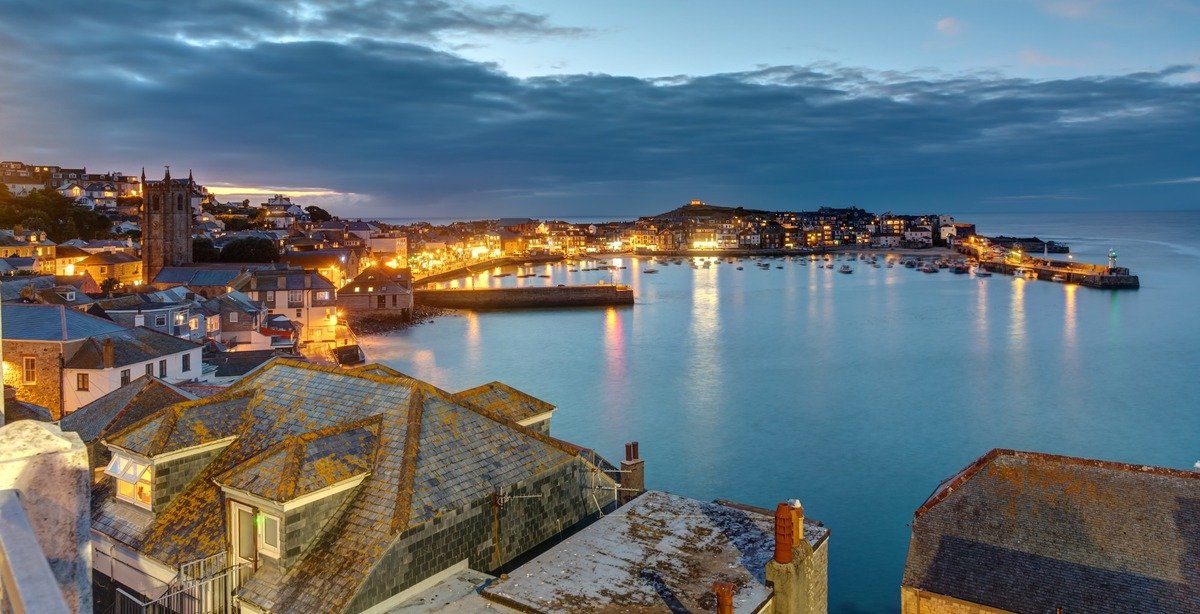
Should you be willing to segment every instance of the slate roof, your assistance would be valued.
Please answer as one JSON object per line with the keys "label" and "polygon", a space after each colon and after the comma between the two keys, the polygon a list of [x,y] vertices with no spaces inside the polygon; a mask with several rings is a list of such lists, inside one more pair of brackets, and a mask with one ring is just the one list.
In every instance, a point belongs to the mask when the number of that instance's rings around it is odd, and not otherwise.
{"label": "slate roof", "polygon": [[12,398],[5,399],[4,412],[4,419],[5,425],[20,420],[31,420],[45,422],[52,422],[53,418],[49,410],[42,406]]}
{"label": "slate roof", "polygon": [[[276,497],[289,497],[368,470],[369,474],[298,562],[283,574],[265,567],[242,586],[240,597],[275,612],[337,611],[346,606],[391,544],[409,527],[489,495],[499,488],[572,462],[584,463],[577,450],[485,409],[456,404],[446,392],[378,366],[341,369],[279,359],[215,396],[172,406],[108,438],[109,444],[151,457],[233,435],[237,437],[178,496],[148,522],[127,518],[126,506],[110,499],[107,478],[93,492],[93,526],[169,567],[215,554],[225,547],[224,507],[216,479]],[[324,475],[302,476],[309,465],[325,467]]]}
{"label": "slate roof", "polygon": [[130,330],[109,320],[90,315],[61,305],[16,304],[3,304],[2,311],[3,338],[7,340],[50,341],[79,340],[97,335],[112,334]]}
{"label": "slate roof", "polygon": [[157,284],[179,284],[189,286],[226,286],[242,273],[241,267],[212,267],[198,266],[196,267],[164,267],[157,274],[152,283]]}
{"label": "slate roof", "polygon": [[493,382],[455,393],[451,396],[455,401],[486,409],[492,412],[507,416],[514,420],[519,421],[555,410],[554,405],[520,391],[498,381]]}
{"label": "slate roof", "polygon": [[92,467],[105,466],[110,457],[107,447],[98,444],[98,440],[110,432],[117,432],[170,405],[195,399],[193,395],[151,376],[144,375],[63,417],[59,423],[63,431],[75,431],[88,446]]}
{"label": "slate roof", "polygon": [[[114,352],[114,367],[120,367],[159,359],[163,357],[199,347],[199,344],[143,327],[128,328],[120,327],[119,330],[91,336],[74,354],[65,360],[64,367],[75,369],[104,369],[103,346],[106,340],[112,340]],[[193,369],[199,369],[200,365],[194,365]]]}
{"label": "slate roof", "polygon": [[[208,353],[204,355],[204,362],[217,366],[215,373],[217,377],[230,377],[243,376],[253,371],[279,355],[274,349],[258,350]],[[295,356],[288,356],[288,358],[303,360],[303,358]]]}
{"label": "slate roof", "polygon": [[411,272],[407,269],[390,269],[378,266],[373,266],[364,270],[340,289],[339,293],[354,294],[356,286],[359,292],[366,291],[368,287],[374,288],[373,292],[411,292]]}
{"label": "slate roof", "polygon": [[140,258],[127,252],[122,251],[120,252],[100,252],[94,253],[76,263],[81,266],[105,265],[128,264],[126,263],[140,262]]}
{"label": "slate roof", "polygon": [[1013,612],[1053,612],[1061,606],[1066,612],[1200,612],[1200,472],[1121,464],[1070,457],[995,449],[941,485],[915,514],[903,581],[905,586]]}
{"label": "slate roof", "polygon": [[[317,272],[291,268],[287,269],[278,269],[250,271],[248,276],[233,289],[240,291],[246,291],[251,290],[251,276],[256,278],[256,291],[294,290],[332,290],[335,286],[326,278]],[[305,287],[305,277],[310,278],[310,287]]]}

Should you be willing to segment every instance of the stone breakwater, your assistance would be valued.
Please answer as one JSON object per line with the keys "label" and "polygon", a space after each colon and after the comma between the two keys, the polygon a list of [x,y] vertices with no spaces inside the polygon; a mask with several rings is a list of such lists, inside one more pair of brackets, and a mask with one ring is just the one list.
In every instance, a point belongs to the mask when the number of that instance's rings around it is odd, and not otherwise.
{"label": "stone breakwater", "polygon": [[445,308],[474,310],[590,306],[629,305],[634,304],[634,292],[626,286],[614,285],[596,285],[592,286],[569,286],[473,289],[414,289],[414,301],[416,305]]}

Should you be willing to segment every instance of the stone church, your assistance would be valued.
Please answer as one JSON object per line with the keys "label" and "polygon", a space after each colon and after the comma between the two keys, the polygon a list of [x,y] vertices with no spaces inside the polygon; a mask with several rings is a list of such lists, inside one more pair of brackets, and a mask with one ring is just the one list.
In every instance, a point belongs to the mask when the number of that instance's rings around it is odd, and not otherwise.
{"label": "stone church", "polygon": [[184,265],[193,263],[191,195],[196,187],[190,172],[187,179],[172,179],[168,166],[164,178],[159,181],[146,181],[144,168],[142,174],[143,197],[142,220],[142,252],[144,283],[150,284],[164,267]]}

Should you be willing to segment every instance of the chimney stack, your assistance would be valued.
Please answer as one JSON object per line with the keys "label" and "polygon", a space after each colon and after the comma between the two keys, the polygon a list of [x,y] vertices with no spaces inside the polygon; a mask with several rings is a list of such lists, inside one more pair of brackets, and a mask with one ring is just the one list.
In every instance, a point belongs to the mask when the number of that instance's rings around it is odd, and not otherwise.
{"label": "chimney stack", "polygon": [[775,545],[774,558],[766,564],[766,578],[773,591],[772,601],[774,614],[805,614],[809,612],[813,597],[810,593],[810,579],[817,571],[814,566],[812,546],[804,539],[803,520],[803,507],[797,499],[777,504],[775,515]]}
{"label": "chimney stack", "polygon": [[734,614],[733,603],[733,596],[735,591],[735,587],[733,583],[726,581],[718,581],[713,583],[713,591],[716,596],[716,610],[717,614]]}
{"label": "chimney stack", "polygon": [[115,367],[115,349],[111,338],[105,338],[102,347],[103,364],[105,368],[111,368]]}
{"label": "chimney stack", "polygon": [[621,472],[621,482],[618,494],[618,505],[624,505],[645,491],[644,461],[639,458],[638,442],[630,442],[625,445],[626,455],[620,466]]}

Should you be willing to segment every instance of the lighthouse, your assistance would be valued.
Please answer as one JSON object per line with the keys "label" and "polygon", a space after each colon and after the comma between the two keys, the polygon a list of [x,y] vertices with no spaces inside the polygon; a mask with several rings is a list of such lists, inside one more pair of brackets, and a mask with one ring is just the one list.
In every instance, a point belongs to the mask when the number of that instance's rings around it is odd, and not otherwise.
{"label": "lighthouse", "polygon": [[1117,257],[1117,253],[1115,249],[1110,249],[1108,256],[1108,268],[1111,273],[1116,266]]}

